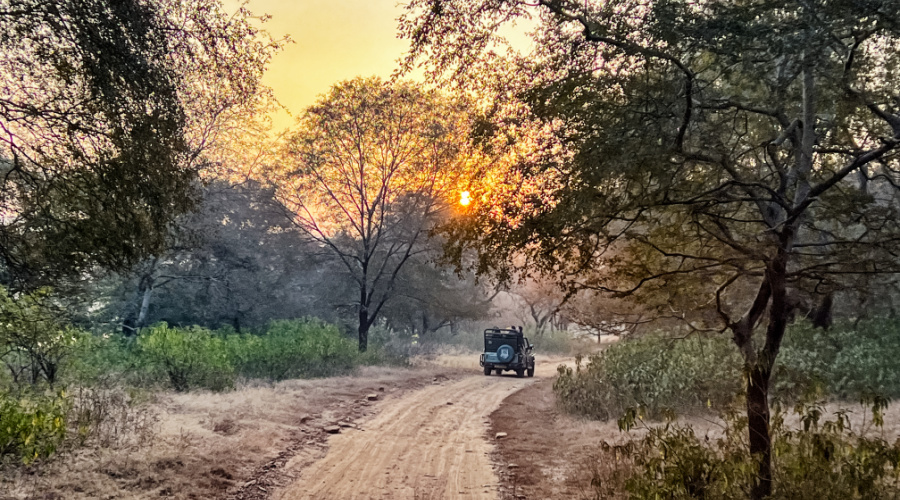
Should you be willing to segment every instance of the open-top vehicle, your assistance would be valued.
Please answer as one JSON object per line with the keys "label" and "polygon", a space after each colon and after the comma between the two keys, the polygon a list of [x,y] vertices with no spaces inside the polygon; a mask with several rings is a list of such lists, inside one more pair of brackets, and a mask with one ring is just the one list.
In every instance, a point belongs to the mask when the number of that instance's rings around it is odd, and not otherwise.
{"label": "open-top vehicle", "polygon": [[530,377],[534,376],[535,362],[533,351],[534,347],[524,335],[521,327],[509,329],[491,328],[484,330],[484,352],[480,358],[480,365],[484,368],[484,375],[490,375],[492,370],[498,375],[507,370],[515,371],[519,378],[526,374]]}

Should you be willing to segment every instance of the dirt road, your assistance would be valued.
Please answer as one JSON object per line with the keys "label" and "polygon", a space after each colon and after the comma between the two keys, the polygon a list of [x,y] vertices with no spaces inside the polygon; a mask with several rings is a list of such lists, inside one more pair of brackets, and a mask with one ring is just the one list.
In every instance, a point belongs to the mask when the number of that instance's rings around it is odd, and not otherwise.
{"label": "dirt road", "polygon": [[[328,453],[321,459],[301,470],[297,481],[274,496],[277,500],[336,499],[436,499],[498,499],[498,478],[491,465],[489,457],[492,445],[486,438],[488,417],[508,395],[536,380],[511,376],[482,376],[475,365],[472,376],[462,380],[433,385],[398,398],[381,402],[379,412],[374,418],[331,438]],[[537,377],[555,374],[556,363],[545,362],[538,365]]]}

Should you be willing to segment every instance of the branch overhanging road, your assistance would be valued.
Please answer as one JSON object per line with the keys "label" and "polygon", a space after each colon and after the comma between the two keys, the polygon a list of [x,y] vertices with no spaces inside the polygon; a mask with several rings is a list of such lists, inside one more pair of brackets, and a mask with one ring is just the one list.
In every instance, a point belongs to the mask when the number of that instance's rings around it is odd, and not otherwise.
{"label": "branch overhanging road", "polygon": [[[275,497],[279,500],[339,500],[370,499],[389,500],[461,499],[494,500],[498,498],[499,479],[491,466],[490,455],[492,446],[486,434],[489,415],[512,393],[532,383],[537,379],[517,378],[513,375],[483,376],[475,365],[472,377],[423,388],[399,398],[379,403],[379,414],[356,429],[345,429],[342,434],[330,437],[328,454],[301,471],[298,480]],[[538,360],[536,377],[549,377],[556,373],[557,363]]]}

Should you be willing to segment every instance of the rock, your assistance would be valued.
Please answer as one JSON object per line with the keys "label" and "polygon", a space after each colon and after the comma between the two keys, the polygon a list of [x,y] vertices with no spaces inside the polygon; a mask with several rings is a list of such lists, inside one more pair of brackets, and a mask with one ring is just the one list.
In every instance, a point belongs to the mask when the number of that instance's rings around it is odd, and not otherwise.
{"label": "rock", "polygon": [[330,434],[335,434],[340,433],[341,427],[336,425],[331,425],[333,426],[328,426],[323,428],[324,431]]}
{"label": "rock", "polygon": [[356,426],[355,424],[348,422],[339,422],[338,425],[343,428],[355,428]]}
{"label": "rock", "polygon": [[501,439],[507,437],[508,434],[505,432],[497,432],[495,436],[495,439]]}
{"label": "rock", "polygon": [[506,466],[510,469],[514,469],[520,467],[517,464],[511,463]]}
{"label": "rock", "polygon": [[367,395],[366,398],[369,401],[373,401],[378,400],[379,397],[378,394],[373,393]]}
{"label": "rock", "polygon": [[447,403],[446,401],[446,405],[453,405],[453,402],[448,401]]}
{"label": "rock", "polygon": [[384,392],[385,390],[385,388],[383,387],[378,387],[377,391],[378,390],[380,392]]}

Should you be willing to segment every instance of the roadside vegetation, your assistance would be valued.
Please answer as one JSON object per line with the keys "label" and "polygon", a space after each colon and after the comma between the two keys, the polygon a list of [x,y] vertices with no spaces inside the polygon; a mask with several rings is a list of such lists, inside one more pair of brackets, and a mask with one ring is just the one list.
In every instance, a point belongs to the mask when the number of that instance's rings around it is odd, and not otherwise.
{"label": "roadside vegetation", "polygon": [[[681,339],[658,332],[617,343],[602,351],[580,359],[575,368],[563,368],[554,387],[562,406],[571,412],[599,419],[617,419],[630,409],[641,409],[647,417],[657,419],[709,408],[716,412],[728,408],[743,391],[739,355],[728,337],[717,334],[693,334]],[[807,322],[796,323],[789,328],[773,378],[772,397],[785,404],[792,404],[814,397],[825,397],[853,402],[876,396],[892,399],[900,396],[900,365],[896,361],[900,355],[900,321],[893,319],[869,319],[855,323],[840,323],[827,330],[815,328]]]}
{"label": "roadside vegetation", "polygon": [[[613,469],[598,467],[590,484],[598,498],[628,495],[632,498],[699,498],[718,499],[747,498],[754,468],[746,447],[747,421],[738,411],[743,403],[742,380],[739,358],[730,340],[719,335],[694,334],[680,340],[659,332],[622,341],[579,362],[572,368],[562,367],[553,387],[561,407],[572,413],[594,419],[617,421],[622,431],[638,431],[631,438],[599,449],[601,459],[616,464]],[[772,498],[896,498],[900,493],[900,445],[882,432],[884,408],[900,394],[900,366],[895,361],[900,353],[899,323],[897,319],[879,318],[850,323],[841,322],[828,329],[815,328],[806,321],[790,325],[773,377],[772,396],[775,489]],[[711,439],[678,420],[683,415],[718,417],[722,427]]]}
{"label": "roadside vegetation", "polygon": [[274,321],[258,332],[237,334],[228,329],[214,331],[199,327],[176,328],[160,322],[131,339],[114,334],[94,334],[52,321],[52,312],[36,301],[41,297],[31,295],[31,302],[23,298],[3,308],[3,333],[0,337],[4,370],[0,376],[0,462],[26,464],[52,455],[62,448],[80,446],[95,439],[108,440],[110,431],[124,439],[132,431],[146,431],[139,421],[142,407],[154,392],[170,390],[181,392],[193,390],[222,391],[233,389],[240,380],[274,382],[294,378],[328,377],[348,374],[365,364],[406,364],[407,358],[387,351],[376,344],[367,353],[360,353],[354,342],[333,325],[311,319]]}
{"label": "roadside vegetation", "polygon": [[[433,356],[449,352],[479,352],[483,346],[481,330],[469,327],[452,334],[422,336],[382,325],[372,328],[367,351],[359,352],[357,340],[337,326],[314,318],[274,320],[262,326],[237,333],[230,325],[217,329],[195,326],[179,327],[160,322],[141,330],[137,335],[125,336],[119,332],[87,331],[61,319],[64,315],[48,289],[14,297],[0,288],[0,388],[0,462],[5,465],[30,464],[64,450],[72,450],[82,446],[119,440],[146,443],[152,439],[153,422],[142,416],[146,406],[160,392],[229,391],[246,384],[271,384],[286,380],[350,375],[367,365],[408,366],[412,356]],[[568,354],[587,345],[565,332],[547,332],[533,340],[542,347],[542,352]]]}

